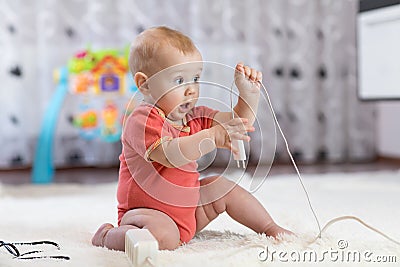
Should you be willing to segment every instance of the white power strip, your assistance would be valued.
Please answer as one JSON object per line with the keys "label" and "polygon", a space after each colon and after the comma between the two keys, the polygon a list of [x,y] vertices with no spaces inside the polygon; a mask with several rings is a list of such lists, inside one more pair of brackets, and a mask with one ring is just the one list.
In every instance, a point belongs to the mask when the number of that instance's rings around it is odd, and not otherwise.
{"label": "white power strip", "polygon": [[127,232],[125,236],[125,253],[134,267],[151,266],[157,266],[158,247],[158,243],[154,236],[146,229],[132,229]]}

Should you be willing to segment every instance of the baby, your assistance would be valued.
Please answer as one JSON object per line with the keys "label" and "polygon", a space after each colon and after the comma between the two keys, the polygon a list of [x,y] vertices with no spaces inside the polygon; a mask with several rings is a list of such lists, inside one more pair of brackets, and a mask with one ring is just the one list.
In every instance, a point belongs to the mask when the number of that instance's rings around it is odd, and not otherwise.
{"label": "baby", "polygon": [[91,240],[94,245],[116,250],[124,250],[125,235],[128,230],[140,228],[148,229],[158,241],[160,249],[172,250],[189,241],[220,214],[226,211],[233,219],[257,232],[272,236],[291,232],[277,225],[255,197],[235,183],[221,176],[214,176],[199,180],[196,160],[217,148],[229,149],[234,153],[238,153],[238,149],[232,145],[231,140],[251,140],[246,132],[254,131],[253,124],[259,101],[262,73],[241,63],[237,63],[234,79],[240,95],[238,102],[234,108],[237,117],[232,120],[230,112],[222,112],[203,106],[195,106],[199,96],[199,83],[202,71],[202,56],[189,37],[179,32],[166,27],[155,27],[144,31],[136,38],[131,48],[129,63],[136,84],[144,98],[144,102],[135,109],[125,122],[121,139],[123,146],[120,157],[120,168],[117,194],[118,204],[118,228],[108,223],[101,225]]}

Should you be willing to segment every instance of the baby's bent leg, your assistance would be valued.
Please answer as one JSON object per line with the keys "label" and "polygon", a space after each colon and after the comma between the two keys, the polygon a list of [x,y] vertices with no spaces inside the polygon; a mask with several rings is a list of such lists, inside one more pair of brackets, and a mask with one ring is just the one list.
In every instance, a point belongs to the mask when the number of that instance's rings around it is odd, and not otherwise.
{"label": "baby's bent leg", "polygon": [[159,249],[163,250],[164,249],[172,250],[178,247],[180,242],[180,234],[178,228],[172,219],[164,213],[153,209],[138,208],[128,211],[123,217],[121,221],[121,226],[113,228],[111,224],[103,224],[96,233],[92,240],[93,245],[100,246],[104,246],[110,249],[125,251],[125,235],[128,230],[140,228],[148,229],[157,240],[159,244]]}
{"label": "baby's bent leg", "polygon": [[220,214],[225,211],[236,221],[248,227],[258,233],[264,233],[267,235],[275,237],[281,233],[291,233],[291,232],[281,227],[275,223],[267,211],[257,199],[247,191],[238,185],[223,177],[212,177],[201,180],[200,199],[200,206],[197,208],[196,213],[197,231],[199,231]]}
{"label": "baby's bent leg", "polygon": [[128,230],[134,229],[138,229],[138,227],[131,225],[126,225],[115,227],[112,224],[106,223],[101,225],[95,234],[92,239],[92,244],[95,246],[106,247],[113,250],[117,250],[124,251],[125,249],[125,235]]}

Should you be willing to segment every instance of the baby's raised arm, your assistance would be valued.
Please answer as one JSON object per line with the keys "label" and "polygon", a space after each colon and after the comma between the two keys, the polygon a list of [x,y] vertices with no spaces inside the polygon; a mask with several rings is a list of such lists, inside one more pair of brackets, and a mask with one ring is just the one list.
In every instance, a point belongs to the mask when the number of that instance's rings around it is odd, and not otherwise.
{"label": "baby's raised arm", "polygon": [[[234,109],[235,114],[237,114],[237,117],[243,118],[247,118],[249,122],[249,125],[253,125],[257,112],[260,93],[260,83],[262,79],[262,73],[255,69],[244,65],[241,62],[236,65],[236,70],[234,75],[235,83],[239,91],[239,98],[237,103]],[[214,118],[213,126],[219,124],[217,123],[226,122],[232,118],[231,112],[218,112]]]}
{"label": "baby's raised arm", "polygon": [[176,138],[165,142],[158,146],[149,156],[150,159],[171,168],[180,167],[198,159],[204,155],[212,151],[216,148],[224,148],[232,150],[233,153],[237,153],[236,149],[232,147],[231,139],[250,141],[250,137],[246,135],[246,132],[254,131],[254,127],[248,124],[248,119],[235,118],[226,122],[218,124],[208,129],[205,129],[195,134],[189,136]]}

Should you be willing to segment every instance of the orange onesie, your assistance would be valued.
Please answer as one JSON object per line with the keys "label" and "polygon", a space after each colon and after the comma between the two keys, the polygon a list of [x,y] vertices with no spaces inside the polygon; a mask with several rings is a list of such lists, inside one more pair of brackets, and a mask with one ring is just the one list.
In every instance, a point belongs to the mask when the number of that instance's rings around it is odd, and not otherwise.
{"label": "orange onesie", "polygon": [[197,170],[197,163],[194,161],[178,168],[169,168],[159,163],[151,161],[148,156],[157,146],[168,140],[179,137],[188,136],[204,129],[210,128],[213,118],[217,111],[204,106],[195,107],[184,119],[184,126],[173,125],[167,120],[162,110],[150,104],[144,103],[135,109],[125,122],[121,140],[123,146],[120,158],[120,168],[117,194],[118,204],[118,226],[124,214],[131,209],[140,208],[146,208],[158,210],[168,215],[177,224],[182,242],[189,242],[193,237],[196,231],[196,222],[195,213],[199,198],[199,174]]}

